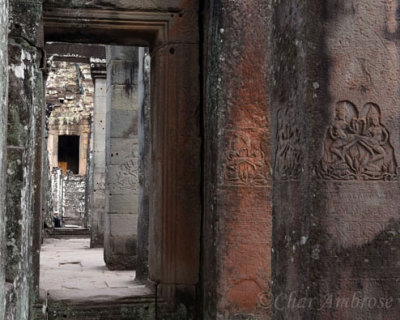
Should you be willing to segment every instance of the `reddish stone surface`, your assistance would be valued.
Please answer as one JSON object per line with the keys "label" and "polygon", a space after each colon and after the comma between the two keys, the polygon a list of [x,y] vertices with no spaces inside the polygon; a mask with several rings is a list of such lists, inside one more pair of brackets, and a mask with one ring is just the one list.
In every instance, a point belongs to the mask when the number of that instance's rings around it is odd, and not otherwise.
{"label": "reddish stone surface", "polygon": [[273,317],[277,319],[395,319],[400,311],[398,282],[400,270],[396,263],[400,255],[398,214],[399,186],[398,182],[399,118],[399,66],[398,45],[393,31],[397,28],[395,6],[391,1],[384,4],[372,0],[360,1],[329,1],[324,3],[312,0],[304,2],[285,0],[273,6],[272,22],[276,28],[271,32],[271,112],[273,124],[274,174],[273,277]]}
{"label": "reddish stone surface", "polygon": [[[248,1],[244,3],[234,3],[227,1],[220,1],[209,11],[213,13],[209,18],[212,32],[208,34],[210,55],[208,65],[207,105],[205,114],[206,124],[206,208],[204,226],[204,273],[205,315],[207,320],[219,317],[230,319],[237,315],[265,319],[268,313],[266,298],[268,294],[268,285],[271,269],[270,265],[271,233],[271,208],[270,191],[268,102],[266,53],[267,47],[266,4],[261,1]],[[218,166],[213,169],[214,161]]]}

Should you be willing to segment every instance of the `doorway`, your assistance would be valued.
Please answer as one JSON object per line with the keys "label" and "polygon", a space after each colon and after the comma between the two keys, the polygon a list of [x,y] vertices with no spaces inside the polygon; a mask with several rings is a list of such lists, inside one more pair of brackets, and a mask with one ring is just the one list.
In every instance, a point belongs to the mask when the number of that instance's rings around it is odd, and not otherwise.
{"label": "doorway", "polygon": [[59,139],[58,144],[58,166],[62,171],[65,175],[69,170],[74,174],[79,174],[79,150],[80,142],[79,144],[80,137],[75,135],[67,136],[69,135],[62,135],[57,138]]}
{"label": "doorway", "polygon": [[[44,13],[45,41],[62,41],[80,43],[93,43],[149,46],[152,60],[151,77],[151,100],[149,141],[150,170],[148,181],[151,192],[148,198],[148,248],[148,277],[156,286],[158,295],[173,306],[180,292],[184,291],[187,304],[193,306],[199,278],[201,208],[201,184],[200,81],[198,27],[197,23],[183,12],[145,12],[113,10],[112,15],[105,10],[87,9],[79,9],[79,13],[71,9],[48,8]],[[182,32],[182,23],[187,26],[188,32]],[[139,216],[139,224],[143,222]]]}

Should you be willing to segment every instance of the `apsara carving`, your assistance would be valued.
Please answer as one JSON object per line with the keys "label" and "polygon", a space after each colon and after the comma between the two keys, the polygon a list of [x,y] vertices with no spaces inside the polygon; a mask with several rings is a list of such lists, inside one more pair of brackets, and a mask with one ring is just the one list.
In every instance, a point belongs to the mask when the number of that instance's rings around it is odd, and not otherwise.
{"label": "apsara carving", "polygon": [[292,109],[288,108],[285,110],[279,110],[277,114],[277,135],[276,140],[277,146],[275,158],[275,173],[276,177],[282,180],[296,180],[300,178],[303,158],[302,154],[300,136],[300,131],[296,123],[294,114]]}
{"label": "apsara carving", "polygon": [[265,154],[265,148],[259,139],[251,136],[245,133],[236,133],[230,142],[229,149],[226,155],[226,163],[224,177],[224,182],[229,185],[245,186],[260,186],[267,185],[268,181],[268,160]]}
{"label": "apsara carving", "polygon": [[393,180],[397,179],[397,162],[395,156],[394,149],[390,141],[390,136],[389,132],[382,122],[380,109],[378,105],[374,103],[368,103],[360,110],[352,103],[348,101],[341,101],[336,104],[335,113],[335,117],[332,122],[327,131],[324,144],[323,157],[319,170],[320,176],[326,179],[341,180]]}

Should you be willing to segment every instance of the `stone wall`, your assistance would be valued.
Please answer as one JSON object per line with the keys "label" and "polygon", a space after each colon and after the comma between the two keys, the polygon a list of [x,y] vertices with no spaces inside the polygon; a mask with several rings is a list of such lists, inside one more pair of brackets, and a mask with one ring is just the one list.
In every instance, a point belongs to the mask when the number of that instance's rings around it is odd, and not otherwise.
{"label": "stone wall", "polygon": [[58,136],[63,135],[78,135],[80,138],[79,163],[79,175],[86,175],[88,150],[91,146],[90,138],[91,136],[91,123],[93,115],[93,104],[94,88],[91,76],[90,65],[91,64],[54,61],[51,56],[48,61],[50,61],[49,72],[46,84],[46,104],[52,111],[48,120],[48,128],[49,132],[48,147],[50,165],[50,169],[58,167]]}
{"label": "stone wall", "polygon": [[[56,55],[48,57],[48,75],[46,83],[46,102],[49,115],[48,120],[49,137],[47,146],[50,169],[52,173],[51,181],[57,184],[52,184],[53,196],[53,206],[46,215],[48,222],[53,215],[55,209],[62,218],[64,224],[78,225],[82,227],[88,225],[89,219],[86,213],[85,194],[88,157],[91,147],[91,123],[93,115],[94,86],[92,81],[90,64],[84,63],[57,61],[60,57]],[[79,161],[79,176],[65,172],[60,176],[59,172],[53,169],[58,168],[58,143],[60,135],[78,135],[80,140]],[[59,185],[63,187],[59,190]]]}
{"label": "stone wall", "polygon": [[[398,3],[390,1],[380,2],[371,0],[333,1],[300,1],[285,0],[273,4],[273,29],[271,35],[271,103],[273,127],[274,173],[273,292],[278,304],[273,305],[274,318],[309,319],[396,319],[400,311],[398,283],[400,272],[398,262],[400,257],[399,226],[399,183],[398,160],[400,144],[400,80],[398,30]],[[288,303],[289,295],[298,302],[301,298],[306,307]]]}
{"label": "stone wall", "polygon": [[87,218],[85,215],[86,178],[78,175],[68,174],[63,175],[63,208],[62,217],[64,225],[77,225],[83,227],[87,227]]}
{"label": "stone wall", "polygon": [[85,205],[86,187],[86,177],[72,174],[70,173],[64,174],[58,167],[52,170],[51,186],[52,200],[52,207],[62,221],[63,226],[67,225],[71,225],[83,227],[86,227],[88,223],[86,215]]}
{"label": "stone wall", "polygon": [[76,112],[85,112],[90,113],[93,107],[94,87],[92,82],[90,65],[89,63],[85,63],[57,61],[61,57],[52,56],[47,57],[49,66],[48,67],[48,77],[46,83],[46,103],[55,106],[60,106],[62,105],[69,108],[77,108]]}
{"label": "stone wall", "polygon": [[8,54],[9,62],[9,91],[7,144],[8,150],[6,210],[7,210],[7,241],[6,280],[12,284],[13,299],[10,303],[15,305],[15,309],[9,308],[10,312],[9,317],[13,316],[17,319],[28,320],[31,306],[37,291],[38,270],[33,265],[33,261],[37,261],[39,251],[41,220],[40,191],[42,132],[43,85],[41,69],[43,58],[41,48],[43,44],[40,40],[40,23],[42,4],[40,0],[18,1],[10,0],[10,17]]}

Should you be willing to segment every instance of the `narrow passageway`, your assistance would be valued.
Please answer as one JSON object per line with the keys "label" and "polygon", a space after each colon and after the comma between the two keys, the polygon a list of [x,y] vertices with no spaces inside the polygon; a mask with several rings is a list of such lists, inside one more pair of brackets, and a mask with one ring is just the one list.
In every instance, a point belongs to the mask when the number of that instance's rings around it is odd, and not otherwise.
{"label": "narrow passageway", "polygon": [[108,270],[104,262],[103,253],[103,249],[90,249],[90,239],[86,238],[80,239],[64,239],[46,238],[41,250],[40,289],[47,291],[48,299],[60,301],[106,301],[141,295],[151,294],[151,291],[143,285],[139,285],[134,282],[135,276],[135,271],[112,271]]}

